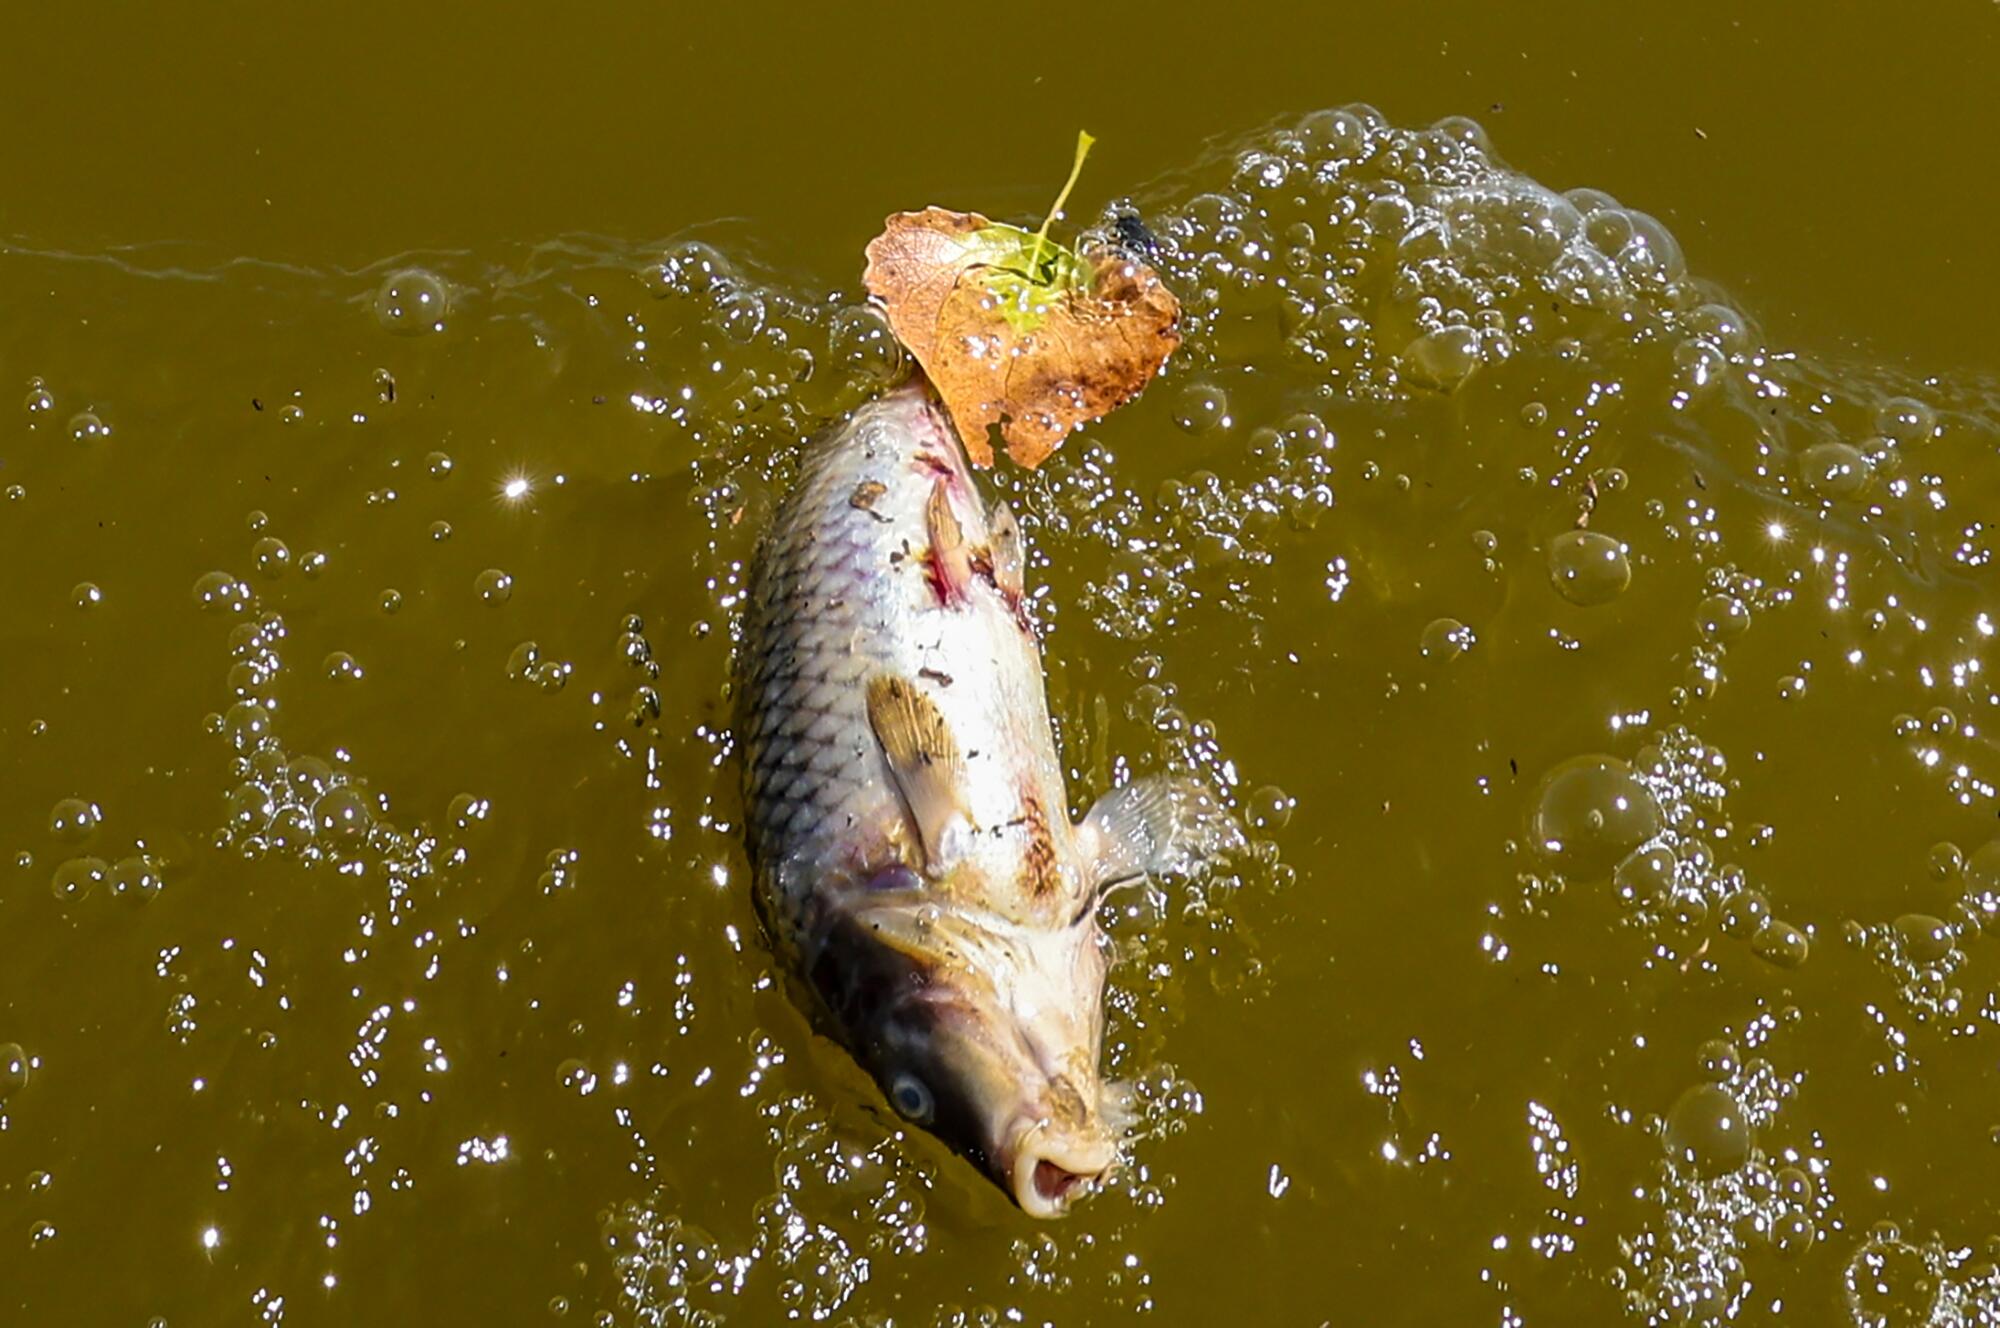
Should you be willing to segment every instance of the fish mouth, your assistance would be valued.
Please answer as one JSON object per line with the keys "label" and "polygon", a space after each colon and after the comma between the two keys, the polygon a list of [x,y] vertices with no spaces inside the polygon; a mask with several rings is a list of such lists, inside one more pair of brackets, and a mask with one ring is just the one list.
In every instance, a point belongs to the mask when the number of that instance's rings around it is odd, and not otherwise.
{"label": "fish mouth", "polygon": [[1050,1138],[1040,1128],[1030,1127],[1015,1154],[1011,1170],[1013,1197],[1024,1212],[1039,1219],[1063,1216],[1074,1199],[1089,1193],[1107,1180],[1117,1161],[1116,1147],[1109,1140],[1079,1141]]}

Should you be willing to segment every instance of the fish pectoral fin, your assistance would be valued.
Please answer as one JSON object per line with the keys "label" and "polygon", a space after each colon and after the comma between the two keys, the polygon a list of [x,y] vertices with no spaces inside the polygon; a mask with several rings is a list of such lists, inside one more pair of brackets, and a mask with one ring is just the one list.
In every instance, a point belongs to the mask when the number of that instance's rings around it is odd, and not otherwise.
{"label": "fish pectoral fin", "polygon": [[1100,891],[1143,877],[1189,872],[1205,859],[1243,844],[1243,835],[1226,810],[1204,787],[1194,781],[1156,776],[1139,780],[1108,792],[1094,804],[1077,830],[1088,881]]}
{"label": "fish pectoral fin", "polygon": [[1018,521],[1005,501],[996,499],[987,512],[988,543],[987,550],[995,586],[1009,597],[1018,598],[1025,589],[1024,548]]}
{"label": "fish pectoral fin", "polygon": [[928,869],[935,873],[944,866],[946,834],[955,825],[971,827],[962,797],[964,763],[959,747],[936,703],[912,681],[890,673],[873,676],[867,685],[867,708],[870,724],[886,758],[892,776],[922,844]]}

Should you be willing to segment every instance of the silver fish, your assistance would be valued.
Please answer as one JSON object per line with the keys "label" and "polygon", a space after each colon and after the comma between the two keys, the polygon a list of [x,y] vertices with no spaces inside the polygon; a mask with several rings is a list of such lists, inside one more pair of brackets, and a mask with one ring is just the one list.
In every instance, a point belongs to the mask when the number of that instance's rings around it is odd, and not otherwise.
{"label": "silver fish", "polygon": [[1030,1215],[1053,1216],[1109,1174],[1119,1158],[1115,1111],[1100,1071],[1106,955],[1094,907],[1105,887],[1189,865],[1236,834],[1233,824],[1196,785],[1158,778],[1116,788],[1073,825],[1046,704],[1038,641],[1024,606],[1024,552],[1020,527],[1004,503],[983,504],[954,432],[920,380],[865,406],[811,443],[800,477],[780,507],[752,573],[736,680],[748,840],[760,909],[774,943],[816,994],[838,1035],[900,1113],[979,1165]]}

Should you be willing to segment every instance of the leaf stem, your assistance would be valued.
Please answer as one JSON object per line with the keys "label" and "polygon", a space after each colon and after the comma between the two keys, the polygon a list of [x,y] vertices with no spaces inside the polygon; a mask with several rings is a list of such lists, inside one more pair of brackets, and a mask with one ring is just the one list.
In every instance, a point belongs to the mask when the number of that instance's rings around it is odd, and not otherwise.
{"label": "leaf stem", "polygon": [[1030,280],[1036,280],[1039,273],[1043,249],[1049,228],[1055,216],[1061,213],[1068,198],[1078,180],[1086,158],[1095,141],[1088,132],[1080,130],[1072,169],[1066,182],[1045,219],[1035,235],[1030,267]]}

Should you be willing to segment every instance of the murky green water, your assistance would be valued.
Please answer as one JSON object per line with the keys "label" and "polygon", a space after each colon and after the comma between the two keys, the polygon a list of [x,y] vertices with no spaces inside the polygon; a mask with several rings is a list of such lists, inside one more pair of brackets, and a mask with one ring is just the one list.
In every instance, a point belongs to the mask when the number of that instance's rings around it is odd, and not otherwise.
{"label": "murky green water", "polygon": [[[227,9],[140,26],[45,15],[17,31],[0,227],[0,976],[0,1306],[8,1323],[979,1323],[1590,1324],[1698,1319],[1905,1326],[2000,1322],[2000,760],[1995,754],[1993,515],[2000,496],[1993,180],[1981,157],[2000,16],[1813,6],[1756,15],[1450,7],[1302,20],[1275,7],[1074,16],[1060,31],[983,35],[930,14],[677,13],[626,5],[485,17],[350,8],[325,27]],[[812,1036],[761,945],[744,878],[725,691],[744,565],[810,430],[900,371],[859,290],[860,248],[887,210],[935,202],[1028,217],[1051,192],[1078,124],[1101,136],[1077,217],[1128,195],[1160,233],[1190,335],[1165,380],[1036,474],[996,476],[1029,530],[1062,745],[1080,806],[1128,769],[1203,777],[1244,820],[1250,853],[1116,906],[1110,1061],[1142,1104],[1127,1168],[1065,1223],[1035,1226],[929,1140],[906,1137],[844,1054]]]}

